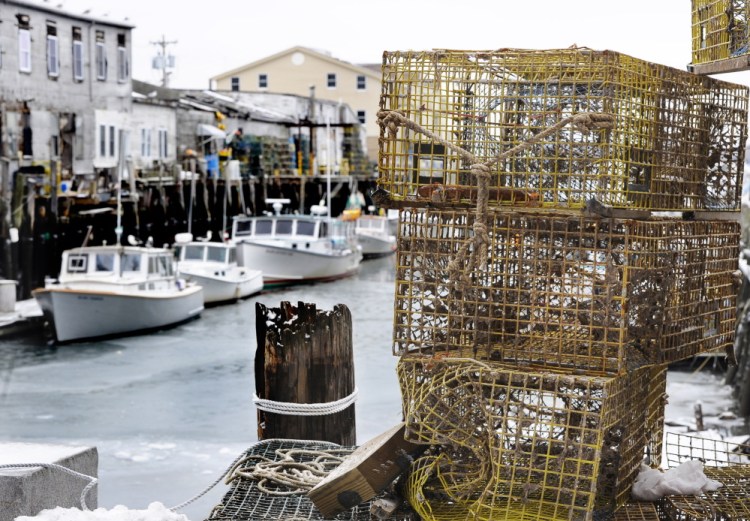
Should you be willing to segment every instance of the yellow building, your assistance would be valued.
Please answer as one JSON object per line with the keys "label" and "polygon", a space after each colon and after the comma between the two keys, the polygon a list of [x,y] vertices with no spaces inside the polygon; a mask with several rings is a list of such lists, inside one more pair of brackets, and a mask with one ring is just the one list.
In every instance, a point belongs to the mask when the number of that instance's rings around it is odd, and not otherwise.
{"label": "yellow building", "polygon": [[337,59],[326,53],[301,46],[297,46],[215,76],[211,78],[212,88],[219,91],[262,91],[310,96],[313,86],[315,98],[337,101],[348,105],[357,115],[359,120],[365,125],[367,137],[367,152],[371,160],[377,160],[379,128],[376,120],[381,90],[381,80],[380,65],[356,65]]}

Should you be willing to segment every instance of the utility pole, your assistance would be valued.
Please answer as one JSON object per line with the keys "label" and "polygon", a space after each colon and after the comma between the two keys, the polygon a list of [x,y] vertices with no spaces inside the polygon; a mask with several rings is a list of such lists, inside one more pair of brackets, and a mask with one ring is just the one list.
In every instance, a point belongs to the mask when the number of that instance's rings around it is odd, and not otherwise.
{"label": "utility pole", "polygon": [[161,70],[162,78],[161,87],[168,87],[168,79],[171,72],[167,71],[168,68],[174,68],[175,59],[173,55],[168,55],[166,51],[168,46],[178,43],[175,41],[166,41],[164,35],[162,35],[161,40],[154,42],[150,42],[150,44],[160,47],[160,53],[152,60],[152,68]]}

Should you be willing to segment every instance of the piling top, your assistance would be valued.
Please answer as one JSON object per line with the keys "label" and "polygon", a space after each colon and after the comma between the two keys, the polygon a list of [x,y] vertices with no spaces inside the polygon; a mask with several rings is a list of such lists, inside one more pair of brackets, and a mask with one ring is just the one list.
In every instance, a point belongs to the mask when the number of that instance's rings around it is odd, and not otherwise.
{"label": "piling top", "polygon": [[[0,444],[0,465],[17,464],[42,463],[52,464],[90,449],[89,447],[79,446],[71,446],[52,444],[29,443],[13,442],[4,442]],[[14,476],[34,473],[40,468],[36,467],[29,467],[20,469],[0,469],[0,476]]]}

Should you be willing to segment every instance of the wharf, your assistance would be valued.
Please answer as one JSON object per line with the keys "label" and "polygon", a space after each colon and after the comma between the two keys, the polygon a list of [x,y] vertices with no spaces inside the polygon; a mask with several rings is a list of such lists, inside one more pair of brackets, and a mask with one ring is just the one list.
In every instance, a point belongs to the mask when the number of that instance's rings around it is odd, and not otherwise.
{"label": "wharf", "polygon": [[15,303],[13,311],[0,312],[0,338],[31,331],[42,327],[44,319],[42,311],[35,299],[30,299],[22,300]]}

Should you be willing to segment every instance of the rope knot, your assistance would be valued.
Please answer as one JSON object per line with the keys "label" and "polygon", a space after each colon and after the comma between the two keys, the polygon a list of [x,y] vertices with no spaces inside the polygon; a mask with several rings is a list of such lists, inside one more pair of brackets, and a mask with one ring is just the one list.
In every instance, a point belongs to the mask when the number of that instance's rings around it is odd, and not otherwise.
{"label": "rope knot", "polygon": [[598,129],[603,129],[612,128],[614,125],[614,118],[611,114],[591,113],[579,113],[572,117],[572,126],[577,130],[583,132],[591,132]]}
{"label": "rope knot", "polygon": [[377,114],[377,123],[387,134],[389,138],[395,138],[399,127],[405,119],[405,115],[403,111],[392,110],[394,111],[380,110]]}
{"label": "rope knot", "polygon": [[486,164],[482,163],[475,163],[470,166],[470,170],[473,175],[478,179],[482,178],[485,179],[490,179],[492,171],[490,167]]}

